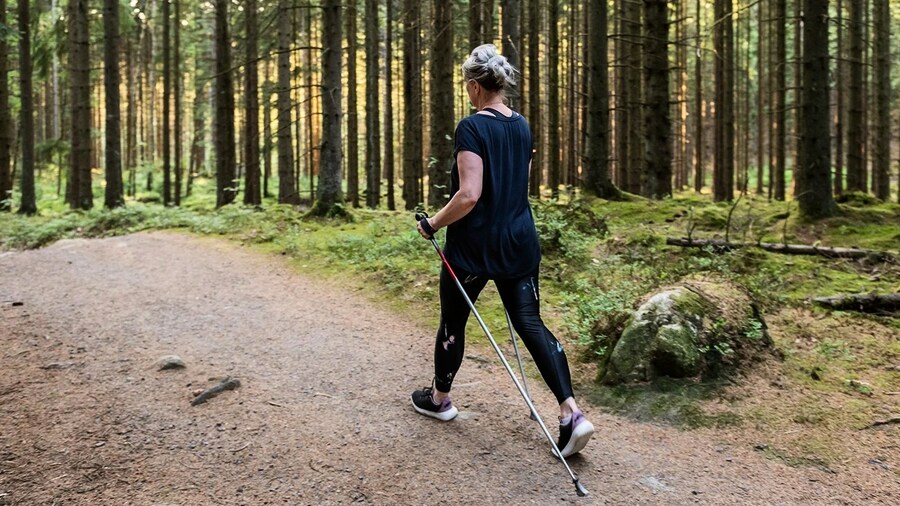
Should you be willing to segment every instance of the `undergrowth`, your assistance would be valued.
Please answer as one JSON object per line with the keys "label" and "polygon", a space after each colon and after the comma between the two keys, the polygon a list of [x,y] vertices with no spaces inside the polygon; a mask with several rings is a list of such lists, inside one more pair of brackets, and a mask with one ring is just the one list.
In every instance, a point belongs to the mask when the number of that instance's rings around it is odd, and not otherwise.
{"label": "undergrowth", "polygon": [[[779,255],[750,247],[723,253],[707,249],[684,249],[665,245],[665,237],[719,238],[739,242],[796,242],[826,246],[849,246],[896,251],[900,240],[900,206],[853,197],[840,204],[839,216],[812,223],[803,222],[789,205],[748,196],[736,204],[710,202],[710,198],[691,193],[660,201],[636,200],[616,202],[579,198],[565,204],[538,200],[532,203],[544,256],[542,302],[547,325],[575,347],[569,356],[593,365],[603,360],[637,302],[650,292],[691,275],[706,275],[727,280],[749,291],[766,314],[789,308],[807,308],[809,297],[868,291],[894,292],[900,284],[898,264]],[[410,315],[426,315],[426,324],[437,324],[437,278],[440,264],[430,245],[416,234],[411,213],[343,208],[338,218],[315,218],[300,209],[266,200],[261,208],[230,205],[214,211],[210,180],[197,179],[194,194],[179,208],[165,208],[155,202],[156,192],[145,192],[119,210],[70,211],[45,185],[39,203],[41,215],[29,218],[0,213],[0,250],[39,248],[61,239],[111,236],[145,230],[178,229],[204,235],[219,235],[295,259],[299,269],[347,280],[369,287],[372,294]],[[613,387],[591,386],[592,397],[613,409],[643,419],[663,420],[685,427],[725,426],[741,423],[746,417],[736,408],[713,414],[704,412],[702,403],[715,396],[721,385],[674,381],[645,386]],[[872,367],[880,367],[885,360],[900,360],[895,344],[887,349],[869,339],[864,348],[850,347],[844,336],[825,335],[810,352],[787,339],[776,343],[786,354],[784,369],[792,381],[823,392],[840,391],[846,378],[865,378]],[[491,329],[507,326],[497,297],[484,296],[478,307]],[[876,323],[892,329],[900,329],[897,319],[842,315]],[[877,376],[874,388],[900,390],[897,379]],[[834,383],[808,379],[813,369],[834,378]],[[481,333],[470,318],[469,336],[477,343]],[[795,413],[796,420],[817,420]],[[762,329],[747,328],[748,336]]]}

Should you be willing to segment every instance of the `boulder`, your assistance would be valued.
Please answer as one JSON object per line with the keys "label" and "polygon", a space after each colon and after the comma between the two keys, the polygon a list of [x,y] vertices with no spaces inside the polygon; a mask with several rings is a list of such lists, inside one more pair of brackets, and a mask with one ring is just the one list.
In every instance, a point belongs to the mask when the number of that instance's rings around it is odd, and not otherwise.
{"label": "boulder", "polygon": [[649,295],[629,319],[621,335],[611,348],[605,366],[601,368],[601,380],[608,385],[639,381],[649,381],[661,376],[677,378],[707,377],[721,372],[724,366],[737,366],[759,355],[758,351],[771,346],[761,315],[748,294],[727,282],[689,281],[678,286],[668,287]]}

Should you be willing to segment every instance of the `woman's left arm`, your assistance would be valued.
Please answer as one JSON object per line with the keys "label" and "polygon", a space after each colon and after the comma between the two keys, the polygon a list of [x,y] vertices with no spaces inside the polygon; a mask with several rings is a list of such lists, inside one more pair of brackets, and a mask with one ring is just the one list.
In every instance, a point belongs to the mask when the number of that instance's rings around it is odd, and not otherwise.
{"label": "woman's left arm", "polygon": [[[435,231],[454,223],[468,214],[474,207],[481,196],[483,184],[483,159],[478,155],[469,151],[460,151],[457,156],[457,163],[460,180],[460,188],[446,205],[432,217],[428,218],[428,222]],[[428,234],[418,224],[418,231],[423,237],[429,238]]]}

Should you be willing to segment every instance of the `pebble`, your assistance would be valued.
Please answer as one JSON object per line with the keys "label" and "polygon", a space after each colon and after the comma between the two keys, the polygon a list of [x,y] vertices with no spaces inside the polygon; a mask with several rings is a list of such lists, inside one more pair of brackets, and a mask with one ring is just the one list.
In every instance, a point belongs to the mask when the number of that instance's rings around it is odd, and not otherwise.
{"label": "pebble", "polygon": [[184,362],[179,356],[175,355],[168,355],[160,358],[157,362],[157,370],[180,369],[186,367]]}

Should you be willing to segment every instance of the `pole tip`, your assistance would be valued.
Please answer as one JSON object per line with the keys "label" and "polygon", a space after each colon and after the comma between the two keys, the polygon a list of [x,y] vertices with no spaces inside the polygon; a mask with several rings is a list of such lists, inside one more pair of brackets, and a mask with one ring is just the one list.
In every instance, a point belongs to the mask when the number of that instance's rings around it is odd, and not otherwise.
{"label": "pole tip", "polygon": [[577,477],[573,481],[575,485],[576,489],[576,492],[579,497],[584,497],[588,495],[588,492],[579,481]]}

